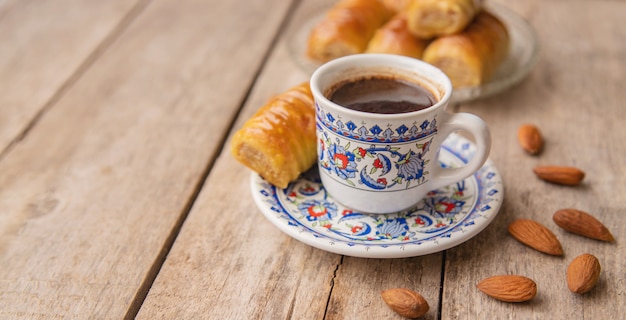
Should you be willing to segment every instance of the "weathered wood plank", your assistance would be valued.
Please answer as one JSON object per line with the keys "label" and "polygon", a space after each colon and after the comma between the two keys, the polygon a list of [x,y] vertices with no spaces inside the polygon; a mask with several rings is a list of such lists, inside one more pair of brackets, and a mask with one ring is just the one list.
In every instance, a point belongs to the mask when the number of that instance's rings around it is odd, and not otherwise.
{"label": "weathered wood plank", "polygon": [[[264,319],[277,318],[322,319],[332,284],[334,271],[340,263],[341,256],[314,249],[285,235],[264,218],[252,200],[249,187],[250,171],[234,160],[226,144],[202,190],[138,315],[138,319],[169,318]],[[273,95],[307,79],[307,75],[295,65],[288,53],[283,40],[272,53],[235,125],[235,130]]]}
{"label": "weathered wood plank", "polygon": [[[538,64],[528,79],[516,88],[489,99],[461,106],[461,111],[474,112],[487,121],[493,134],[494,143],[491,155],[505,181],[505,201],[500,213],[491,226],[473,240],[447,252],[442,319],[487,318],[496,315],[511,319],[597,319],[622,317],[626,310],[623,302],[626,291],[626,248],[622,239],[626,231],[624,220],[626,181],[626,132],[623,128],[626,73],[626,28],[622,27],[626,3],[613,1],[540,1],[534,2],[500,1],[526,16],[537,30],[542,50]],[[481,279],[496,274],[521,274],[532,278],[538,283],[538,295],[532,302],[520,304],[502,303],[483,295],[474,286]],[[554,232],[563,244],[565,257],[552,257],[523,246],[507,234],[507,225],[517,218],[530,218],[542,223]],[[610,244],[584,238],[563,231],[551,221],[553,213],[560,208],[577,208],[591,213],[605,223],[617,238],[617,243]],[[603,268],[600,283],[588,294],[581,297],[568,291],[565,279],[567,265],[577,256],[587,251],[598,257]],[[537,165],[564,165],[580,167],[587,173],[584,183],[577,187],[565,187],[545,183],[534,176],[531,169]],[[541,128],[546,140],[545,150],[536,157],[525,154],[517,144],[516,129],[523,123],[533,123]]]}
{"label": "weathered wood plank", "polygon": [[[195,193],[255,75],[289,5],[282,1],[267,2],[231,1],[214,2],[188,1],[153,1],[106,51],[42,117],[26,136],[7,153],[0,163],[0,318],[120,318],[134,315],[133,309],[143,296],[141,287],[145,280],[150,284],[161,263]],[[23,83],[19,90],[29,87]]]}
{"label": "weathered wood plank", "polygon": [[442,264],[442,254],[432,254],[427,256],[401,259],[366,259],[345,257],[342,263],[337,270],[333,288],[326,315],[328,319],[358,319],[362,318],[383,319],[403,319],[385,304],[381,297],[380,292],[386,289],[397,288],[408,288],[421,294],[429,305],[429,311],[420,319],[437,319],[438,312]]}
{"label": "weathered wood plank", "polygon": [[[436,254],[409,259],[387,260],[344,257],[309,247],[285,235],[265,219],[252,200],[249,187],[250,172],[234,160],[226,145],[206,182],[147,298],[138,315],[139,319],[170,318],[262,319],[326,319],[392,318],[397,317],[384,303],[380,297],[380,290],[395,287],[407,287],[422,292],[432,307],[425,319],[436,319],[441,276],[442,254]],[[283,35],[257,82],[252,93],[235,125],[235,131],[271,96],[308,79],[308,74],[300,69],[290,55]],[[290,22],[300,23],[321,5],[316,1],[304,1],[299,5]]]}
{"label": "weathered wood plank", "polygon": [[9,1],[0,3],[0,153],[24,131],[42,109],[60,94],[66,86],[76,78],[98,53],[99,46],[106,45],[106,40],[115,37],[117,28],[134,15],[134,8],[143,6],[143,1],[97,1],[66,0],[62,1]]}
{"label": "weathered wood plank", "polygon": [[[626,261],[623,246],[625,201],[626,131],[622,128],[626,56],[621,18],[625,1],[527,1],[497,0],[527,17],[538,30],[542,47],[541,60],[529,78],[518,87],[486,100],[461,105],[458,110],[477,113],[489,123],[494,137],[493,159],[504,179],[506,196],[500,215],[483,233],[444,254],[393,260],[346,258],[306,246],[284,234],[263,218],[249,195],[249,172],[233,160],[227,149],[218,149],[241,102],[248,99],[235,124],[236,128],[271,96],[309,77],[294,64],[282,38],[248,98],[247,91],[290,4],[277,1],[273,4],[252,2],[155,1],[136,19],[128,11],[134,3],[74,3],[69,11],[50,1],[0,1],[0,41],[40,50],[18,55],[12,46],[0,46],[0,151],[4,149],[43,106],[49,110],[0,158],[0,318],[120,318],[134,315],[184,220],[184,226],[139,314],[139,318],[270,318],[317,319],[398,318],[379,298],[380,289],[404,286],[422,292],[432,307],[425,319],[503,318],[519,319],[618,318],[624,314]],[[474,288],[479,279],[502,273],[524,274],[538,281],[539,294],[531,303],[515,304],[497,302]],[[618,240],[614,245],[590,240],[561,231],[551,220],[552,212],[567,206],[589,211],[607,224]],[[506,226],[516,218],[532,218],[548,226],[563,241],[565,256],[560,258],[543,255],[518,243],[506,233]],[[604,269],[600,282],[593,291],[581,297],[567,291],[565,280],[566,265],[583,251],[597,255]],[[577,165],[588,173],[583,185],[574,188],[551,185],[536,179],[530,170],[537,164]],[[536,157],[527,156],[516,143],[516,127],[525,122],[537,123],[547,139],[545,151]],[[186,221],[186,213],[216,153],[221,152]],[[305,1],[291,20],[295,23],[304,20],[318,1]],[[97,15],[76,17],[76,13],[96,5],[104,11]],[[51,51],[50,61],[39,61],[42,50]],[[56,16],[39,18],[41,12],[54,12]],[[18,84],[9,82],[16,71]],[[117,23],[126,12],[126,23]],[[86,28],[73,30],[77,22]]]}

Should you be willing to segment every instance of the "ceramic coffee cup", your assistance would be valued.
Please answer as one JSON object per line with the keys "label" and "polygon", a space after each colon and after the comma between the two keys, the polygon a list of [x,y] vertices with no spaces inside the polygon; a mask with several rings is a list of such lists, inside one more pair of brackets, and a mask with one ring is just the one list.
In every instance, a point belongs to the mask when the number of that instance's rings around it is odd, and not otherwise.
{"label": "ceramic coffee cup", "polygon": [[[412,58],[386,54],[358,54],[333,60],[321,66],[313,73],[310,83],[316,106],[318,163],[322,184],[332,197],[349,208],[366,213],[390,213],[409,208],[417,203],[431,190],[460,181],[476,172],[488,158],[491,142],[489,131],[485,123],[475,115],[464,113],[450,113],[446,111],[452,92],[451,82],[445,74],[434,66]],[[335,103],[328,98],[340,84],[371,77],[387,77],[401,79],[418,85],[432,93],[435,100],[434,105],[418,111],[390,114],[357,111]],[[471,134],[476,145],[476,154],[465,166],[455,168],[443,168],[438,161],[439,148],[449,134],[456,131],[461,131]]]}

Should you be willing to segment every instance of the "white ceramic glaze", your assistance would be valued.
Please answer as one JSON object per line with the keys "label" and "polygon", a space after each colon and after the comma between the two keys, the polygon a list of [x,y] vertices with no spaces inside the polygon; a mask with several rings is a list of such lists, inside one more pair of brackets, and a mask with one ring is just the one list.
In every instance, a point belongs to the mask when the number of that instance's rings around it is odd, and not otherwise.
{"label": "white ceramic glaze", "polygon": [[[310,83],[316,106],[319,174],[325,189],[339,202],[349,207],[363,212],[376,213],[390,213],[400,211],[414,205],[425,196],[428,191],[462,180],[477,171],[488,158],[491,142],[487,126],[481,119],[469,113],[450,113],[446,111],[452,92],[452,85],[446,75],[438,69],[424,62],[403,56],[384,54],[360,54],[339,58],[322,65],[313,73]],[[435,105],[418,111],[394,114],[382,114],[357,111],[343,107],[329,100],[325,95],[338,84],[365,77],[382,75],[408,79],[421,85],[433,93],[438,101]],[[463,131],[472,135],[476,144],[475,156],[465,165],[455,168],[442,168],[437,165],[440,146],[447,136],[456,131]]]}
{"label": "white ceramic glaze", "polygon": [[[254,200],[266,218],[279,229],[290,236],[311,246],[334,253],[358,257],[375,258],[398,258],[424,255],[444,250],[467,241],[485,228],[496,216],[503,200],[503,187],[501,178],[494,164],[489,160],[475,174],[462,181],[430,191],[423,200],[410,209],[393,214],[369,215],[344,206],[336,201],[324,188],[320,181],[316,168],[304,174],[285,189],[279,189],[264,180],[254,172],[251,177],[251,189]],[[456,167],[464,165],[473,156],[475,149],[473,144],[461,136],[453,134],[444,142],[440,156],[440,165],[448,167]]]}

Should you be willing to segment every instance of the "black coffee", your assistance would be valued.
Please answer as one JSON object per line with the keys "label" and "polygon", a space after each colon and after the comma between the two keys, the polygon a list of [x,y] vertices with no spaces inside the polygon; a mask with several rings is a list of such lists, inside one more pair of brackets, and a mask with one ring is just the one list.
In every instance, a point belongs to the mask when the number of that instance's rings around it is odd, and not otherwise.
{"label": "black coffee", "polygon": [[380,76],[382,77],[375,77],[363,78],[338,84],[335,89],[330,92],[329,99],[334,102],[340,105],[354,110],[372,113],[388,114],[403,113],[425,109],[433,105],[437,102],[434,96],[431,92],[417,84],[409,81],[397,78]]}

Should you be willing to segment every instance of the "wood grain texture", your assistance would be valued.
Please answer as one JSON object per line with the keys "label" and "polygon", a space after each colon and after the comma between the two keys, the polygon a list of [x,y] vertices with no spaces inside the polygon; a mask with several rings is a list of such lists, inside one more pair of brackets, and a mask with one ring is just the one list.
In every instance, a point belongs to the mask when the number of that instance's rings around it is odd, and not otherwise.
{"label": "wood grain texture", "polygon": [[115,36],[116,28],[125,21],[128,15],[132,15],[133,8],[143,1],[98,1],[64,0],[62,1],[7,1],[0,4],[0,153],[23,132],[51,100],[57,99],[69,82],[74,82],[85,66],[91,63],[92,58],[98,54],[99,45],[109,37]]}
{"label": "wood grain texture", "polygon": [[[253,202],[249,186],[250,172],[234,160],[226,145],[185,223],[177,240],[138,314],[138,319],[171,318],[249,319],[355,319],[364,318],[401,319],[381,300],[380,291],[393,287],[407,287],[422,293],[432,307],[425,319],[436,319],[442,259],[441,254],[400,260],[367,259],[343,257],[307,246],[285,235],[265,218]],[[309,75],[297,65],[287,49],[287,39],[283,36],[270,57],[234,127],[234,131],[273,95],[307,79]],[[290,21],[297,24],[320,5],[314,1],[307,1],[300,4]]]}
{"label": "wood grain texture", "polygon": [[144,281],[149,285],[160,265],[198,187],[256,73],[289,5],[276,0],[272,10],[266,10],[267,3],[240,1],[214,2],[190,1],[154,1],[124,30],[92,67],[88,69],[5,156],[0,163],[0,317],[13,319],[92,318],[121,318],[134,315],[132,311],[141,300]]}
{"label": "wood grain texture", "polygon": [[368,259],[345,257],[337,270],[334,285],[326,311],[326,319],[358,319],[362,318],[381,319],[404,319],[385,304],[381,297],[380,292],[386,289],[397,288],[408,288],[422,295],[429,305],[429,311],[420,319],[437,319],[439,299],[441,274],[441,267],[444,256],[440,253],[419,257],[400,259]]}
{"label": "wood grain texture", "polygon": [[[626,279],[625,247],[626,135],[623,103],[626,99],[626,28],[622,27],[626,1],[494,0],[524,16],[536,28],[541,47],[539,62],[528,78],[516,87],[488,99],[452,106],[449,110],[476,113],[488,123],[494,137],[491,157],[503,178],[505,197],[500,213],[483,232],[466,242],[443,253],[404,259],[366,259],[346,257],[312,248],[282,233],[260,213],[250,194],[250,172],[231,157],[226,139],[271,96],[308,79],[310,75],[297,65],[287,47],[287,31],[320,10],[320,0],[258,1],[143,0],[131,2],[95,1],[0,1],[0,319],[112,318],[171,319],[401,319],[380,298],[380,290],[403,286],[423,294],[431,308],[423,319],[621,319],[625,313]],[[481,279],[498,274],[517,274],[530,277],[538,284],[538,296],[526,303],[502,303],[482,294],[475,286]],[[564,257],[549,256],[522,245],[505,232],[508,224],[518,218],[534,219],[551,229],[563,244]],[[556,210],[569,207],[587,211],[606,224],[617,240],[614,244],[588,239],[561,230],[551,219]],[[572,294],[566,287],[566,267],[576,256],[586,252],[597,255],[603,270],[598,285],[585,295]],[[537,165],[577,166],[588,174],[581,185],[572,187],[550,184],[536,178],[531,169]],[[542,153],[530,156],[517,144],[517,128],[524,123],[536,123],[546,140]]]}
{"label": "wood grain texture", "polygon": [[[623,214],[626,210],[626,157],[626,132],[623,128],[626,73],[626,31],[621,22],[626,3],[613,1],[539,1],[535,2],[499,1],[514,8],[529,20],[537,31],[541,47],[540,60],[528,79],[518,86],[495,97],[461,106],[460,111],[473,112],[485,119],[491,129],[494,140],[491,156],[504,179],[505,187],[505,200],[499,215],[487,229],[473,240],[448,251],[445,272],[442,319],[484,318],[498,315],[510,319],[586,319],[619,318],[626,312],[623,301],[626,293],[626,248],[622,238],[626,231]],[[528,276],[538,283],[538,295],[533,301],[521,304],[510,304],[499,302],[484,295],[474,288],[481,279],[496,274],[518,274]],[[506,233],[506,226],[518,218],[533,219],[543,224],[555,233],[562,243],[565,254],[562,258],[545,255],[522,245]],[[606,224],[618,240],[612,244],[588,239],[563,231],[551,219],[557,209],[569,207],[587,210]],[[567,289],[565,274],[567,266],[573,258],[585,252],[597,255],[603,268],[599,285],[584,296],[575,295]],[[539,180],[531,171],[536,165],[563,165],[579,167],[587,173],[582,185],[575,187],[559,186]],[[534,123],[541,129],[546,141],[543,152],[536,156],[526,155],[516,141],[516,129],[524,123]]]}
{"label": "wood grain texture", "polygon": [[[180,233],[175,244],[148,295],[138,315],[138,319],[170,318],[253,319],[322,319],[333,282],[334,273],[341,261],[341,256],[314,249],[295,240],[282,233],[261,214],[250,196],[250,172],[230,155],[228,143],[222,151]],[[298,69],[289,56],[284,42],[280,42],[269,59],[234,126],[235,130],[273,95],[307,79],[307,74]]]}

